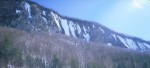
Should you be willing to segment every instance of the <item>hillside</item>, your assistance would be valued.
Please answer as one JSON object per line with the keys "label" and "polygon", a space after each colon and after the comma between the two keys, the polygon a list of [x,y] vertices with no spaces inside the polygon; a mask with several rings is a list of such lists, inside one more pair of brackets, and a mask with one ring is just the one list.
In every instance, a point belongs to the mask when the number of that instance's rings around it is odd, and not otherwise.
{"label": "hillside", "polygon": [[[16,67],[33,68],[149,68],[150,66],[150,55],[142,52],[138,52],[131,50],[123,49],[115,47],[110,47],[106,45],[101,43],[97,44],[92,42],[87,42],[81,39],[74,39],[71,37],[60,34],[52,33],[44,33],[31,32],[31,33],[24,31],[16,29],[4,27],[0,27],[0,58],[0,68],[11,66],[10,67],[18,68]],[[5,53],[5,57],[4,59],[3,57],[4,55],[1,54]],[[3,45],[7,45],[7,47],[2,47]]]}
{"label": "hillside", "polygon": [[107,45],[119,47],[129,49],[135,50],[142,51],[146,52],[150,50],[150,42],[139,38],[126,35],[113,31],[110,29],[96,22],[94,22],[72,18],[64,16],[51,9],[47,8],[44,7],[36,3],[29,0],[2,0],[0,8],[0,26],[4,26],[11,27],[23,30],[30,32],[40,32],[38,33],[44,32],[64,34],[71,37],[83,39],[89,42],[90,41],[98,43],[108,44]]}
{"label": "hillside", "polygon": [[53,10],[42,6],[37,3],[30,0],[1,0],[0,5],[0,68],[150,68],[150,41],[148,41],[135,37],[116,32],[96,22],[78,19],[65,16],[64,16]]}

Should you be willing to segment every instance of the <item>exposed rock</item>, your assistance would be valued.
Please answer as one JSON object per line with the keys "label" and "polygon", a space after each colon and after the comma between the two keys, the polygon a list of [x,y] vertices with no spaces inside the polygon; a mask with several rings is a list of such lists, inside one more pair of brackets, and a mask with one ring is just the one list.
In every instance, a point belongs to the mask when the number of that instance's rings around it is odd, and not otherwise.
{"label": "exposed rock", "polygon": [[[2,7],[0,7],[2,11],[0,11],[0,16],[1,14],[0,21],[0,25],[5,26],[3,25],[16,28],[21,29],[32,32],[47,32],[51,33],[52,32],[57,33],[61,33],[75,38],[79,38],[83,39],[87,41],[90,41],[98,43],[100,42],[105,44],[110,43],[114,46],[131,49],[135,50],[146,51],[150,50],[150,42],[138,38],[125,35],[115,32],[104,26],[100,24],[93,22],[77,19],[64,16],[63,16],[52,10],[39,5],[36,3],[30,1],[16,0],[18,1],[8,0],[2,0]],[[7,5],[8,3],[9,3],[9,5]],[[14,4],[12,5],[10,5],[10,4]],[[11,9],[8,9],[9,8]],[[4,12],[5,11],[7,12]]]}

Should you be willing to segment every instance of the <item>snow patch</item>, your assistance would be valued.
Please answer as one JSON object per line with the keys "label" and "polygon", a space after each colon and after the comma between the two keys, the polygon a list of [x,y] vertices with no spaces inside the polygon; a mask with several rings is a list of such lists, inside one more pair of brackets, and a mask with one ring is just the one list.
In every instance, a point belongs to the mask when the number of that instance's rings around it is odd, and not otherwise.
{"label": "snow patch", "polygon": [[[138,45],[139,45],[139,47],[143,50],[145,50],[146,48],[150,48],[150,45],[146,43],[140,43],[139,41],[138,43],[136,44],[132,39],[129,39],[129,38],[125,38],[126,39],[122,38],[123,37],[117,36],[125,46],[130,49],[137,50],[138,49]],[[139,44],[137,45],[137,44]]]}
{"label": "snow patch", "polygon": [[101,33],[105,33],[105,32],[100,26],[99,29],[103,32]]}
{"label": "snow patch", "polygon": [[81,33],[81,29],[79,25],[77,25],[77,29],[79,33]]}
{"label": "snow patch", "polygon": [[41,13],[44,15],[46,15],[46,12],[44,11]]}
{"label": "snow patch", "polygon": [[128,38],[125,39],[119,36],[118,37],[125,46],[130,49],[136,50],[138,47],[137,46],[132,39],[126,39]]}
{"label": "snow patch", "polygon": [[90,27],[88,27],[88,30],[90,30]]}
{"label": "snow patch", "polygon": [[142,43],[138,43],[139,47],[143,50],[145,49],[144,45]]}
{"label": "snow patch", "polygon": [[67,20],[63,19],[61,19],[61,22],[62,26],[64,29],[66,35],[70,36],[68,24],[67,25]]}
{"label": "snow patch", "polygon": [[89,32],[88,34],[84,25],[83,28],[83,29],[85,33],[83,35],[85,39],[89,42],[90,38]]}
{"label": "snow patch", "polygon": [[70,21],[69,25],[71,32],[74,38],[75,37],[77,37],[75,35],[75,31],[73,22],[71,21]]}
{"label": "snow patch", "polygon": [[48,24],[47,19],[44,17],[41,18],[47,23],[45,24]]}
{"label": "snow patch", "polygon": [[95,25],[93,25],[93,28],[95,28]]}
{"label": "snow patch", "polygon": [[59,19],[58,15],[57,15],[52,12],[51,11],[52,17],[53,15],[54,20],[60,30]]}
{"label": "snow patch", "polygon": [[138,44],[142,50],[145,50],[146,48],[150,48],[150,45],[146,43],[138,43]]}
{"label": "snow patch", "polygon": [[150,45],[146,43],[144,43],[142,44],[148,48],[150,48]]}
{"label": "snow patch", "polygon": [[90,36],[87,32],[85,35],[84,33],[84,37],[89,43],[90,37]]}
{"label": "snow patch", "polygon": [[126,41],[130,48],[136,50],[138,47],[137,46],[132,39],[126,39]]}
{"label": "snow patch", "polygon": [[26,2],[25,3],[25,8],[27,12],[28,10],[29,16],[28,18],[32,18],[31,13],[31,9],[30,5]]}
{"label": "snow patch", "polygon": [[125,39],[121,38],[123,37],[118,36],[118,37],[123,44],[128,48],[130,48],[130,46],[126,43]]}
{"label": "snow patch", "polygon": [[84,32],[86,32],[86,30],[84,26],[83,27]]}
{"label": "snow patch", "polygon": [[115,39],[117,42],[117,38],[115,34],[112,34],[112,35]]}
{"label": "snow patch", "polygon": [[16,10],[16,13],[21,13],[21,11],[20,10]]}

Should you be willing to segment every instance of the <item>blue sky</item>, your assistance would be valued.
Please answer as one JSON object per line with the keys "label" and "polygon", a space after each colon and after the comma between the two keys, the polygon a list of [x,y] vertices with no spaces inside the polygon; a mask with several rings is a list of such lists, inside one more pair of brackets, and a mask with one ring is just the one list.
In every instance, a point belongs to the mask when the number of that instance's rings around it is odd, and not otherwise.
{"label": "blue sky", "polygon": [[150,1],[148,0],[32,0],[44,6],[52,9],[58,12],[63,15],[73,17],[82,19],[91,21],[95,21],[100,23],[109,28],[120,33],[122,33],[133,36],[139,37],[143,39],[148,40],[150,41]]}

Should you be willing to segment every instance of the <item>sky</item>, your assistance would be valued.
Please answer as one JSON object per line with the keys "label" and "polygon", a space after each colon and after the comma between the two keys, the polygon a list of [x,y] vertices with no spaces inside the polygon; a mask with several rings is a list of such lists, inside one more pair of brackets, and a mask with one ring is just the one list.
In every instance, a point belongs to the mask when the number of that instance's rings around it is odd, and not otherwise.
{"label": "sky", "polygon": [[150,42],[150,1],[148,0],[32,0],[46,7],[54,10],[58,12],[59,14],[67,16],[81,19],[85,20],[94,21],[99,23],[117,32],[133,36],[141,38],[145,40],[149,40]]}

